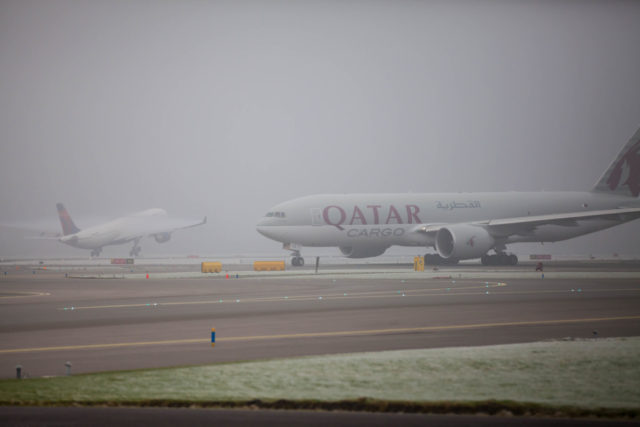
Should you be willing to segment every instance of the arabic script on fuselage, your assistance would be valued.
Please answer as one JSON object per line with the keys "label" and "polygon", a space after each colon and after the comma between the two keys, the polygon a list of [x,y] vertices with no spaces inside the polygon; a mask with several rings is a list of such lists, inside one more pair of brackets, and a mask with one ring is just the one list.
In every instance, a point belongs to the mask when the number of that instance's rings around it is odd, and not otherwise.
{"label": "arabic script on fuselage", "polygon": [[480,201],[474,201],[459,202],[455,201],[447,202],[438,201],[435,208],[446,210],[450,210],[464,208],[481,208]]}

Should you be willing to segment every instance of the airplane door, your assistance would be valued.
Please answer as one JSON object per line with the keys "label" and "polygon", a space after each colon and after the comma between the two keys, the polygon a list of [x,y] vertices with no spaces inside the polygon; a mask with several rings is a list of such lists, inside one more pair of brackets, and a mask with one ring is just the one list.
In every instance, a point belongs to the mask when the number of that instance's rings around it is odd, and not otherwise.
{"label": "airplane door", "polygon": [[311,208],[311,217],[312,221],[311,221],[313,226],[320,226],[324,224],[324,222],[322,216],[322,210],[319,208]]}

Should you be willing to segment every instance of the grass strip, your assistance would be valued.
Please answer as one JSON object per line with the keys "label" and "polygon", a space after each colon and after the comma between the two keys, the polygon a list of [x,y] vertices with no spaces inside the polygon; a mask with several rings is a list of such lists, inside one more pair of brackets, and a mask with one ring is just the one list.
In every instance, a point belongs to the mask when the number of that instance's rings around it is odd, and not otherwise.
{"label": "grass strip", "polygon": [[187,367],[97,373],[65,377],[0,380],[0,405],[101,405],[140,406],[252,407],[280,409],[335,409],[391,412],[466,413],[554,415],[637,418],[640,408],[640,338],[573,340],[495,346],[393,351],[293,358]]}

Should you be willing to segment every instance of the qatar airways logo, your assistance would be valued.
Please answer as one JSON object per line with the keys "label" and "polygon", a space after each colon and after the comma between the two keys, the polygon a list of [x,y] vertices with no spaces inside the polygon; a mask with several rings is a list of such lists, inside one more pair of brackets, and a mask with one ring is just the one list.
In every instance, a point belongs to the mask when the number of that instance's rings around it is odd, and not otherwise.
{"label": "qatar airways logo", "polygon": [[400,224],[420,224],[422,222],[418,215],[421,209],[416,205],[405,205],[403,209],[399,209],[392,205],[385,206],[381,205],[368,205],[361,207],[356,205],[352,208],[346,210],[342,207],[335,205],[326,206],[322,211],[322,216],[325,223],[334,226],[340,230],[344,230],[344,225],[377,225]]}
{"label": "qatar airways logo", "polygon": [[621,157],[615,165],[607,181],[611,190],[614,191],[620,186],[626,185],[633,196],[637,198],[640,193],[640,141],[638,141]]}

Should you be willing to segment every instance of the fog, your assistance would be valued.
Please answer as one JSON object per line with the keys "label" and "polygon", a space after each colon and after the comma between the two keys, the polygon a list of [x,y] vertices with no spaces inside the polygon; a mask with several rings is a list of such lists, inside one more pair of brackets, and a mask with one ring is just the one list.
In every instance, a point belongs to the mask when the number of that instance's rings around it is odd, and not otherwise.
{"label": "fog", "polygon": [[[79,227],[147,208],[162,207],[173,216],[198,219],[208,215],[208,225],[178,233],[165,245],[143,240],[144,253],[233,253],[280,252],[280,244],[257,234],[255,224],[272,205],[312,193],[589,190],[640,124],[640,2],[634,1],[269,1],[5,1],[0,2],[0,223],[60,229],[54,203],[63,201]],[[640,221],[545,248],[543,252],[640,254]],[[88,256],[88,252],[57,243],[22,239],[22,231],[3,229],[0,256]],[[128,253],[128,246],[105,248],[105,256]]]}

